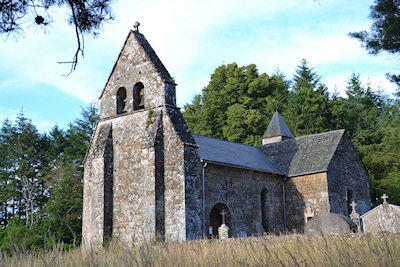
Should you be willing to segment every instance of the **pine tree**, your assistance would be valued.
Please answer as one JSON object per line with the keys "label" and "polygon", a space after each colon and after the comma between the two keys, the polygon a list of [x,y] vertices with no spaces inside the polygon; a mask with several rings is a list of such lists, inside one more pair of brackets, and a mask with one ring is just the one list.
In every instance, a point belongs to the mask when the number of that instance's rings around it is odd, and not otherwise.
{"label": "pine tree", "polygon": [[283,111],[283,116],[286,120],[288,126],[292,131],[294,135],[302,135],[326,131],[329,127],[329,123],[327,119],[328,111],[327,113],[328,108],[329,94],[326,87],[320,83],[320,78],[314,70],[308,66],[307,60],[303,59],[297,69],[293,79],[293,84],[292,91],[289,95],[289,99],[287,109]]}

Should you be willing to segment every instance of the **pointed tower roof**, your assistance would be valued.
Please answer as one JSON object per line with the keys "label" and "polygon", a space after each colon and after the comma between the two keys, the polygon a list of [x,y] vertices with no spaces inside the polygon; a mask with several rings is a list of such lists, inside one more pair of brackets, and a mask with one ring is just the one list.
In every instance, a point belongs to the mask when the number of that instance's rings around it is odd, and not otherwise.
{"label": "pointed tower roof", "polygon": [[278,112],[279,111],[276,111],[271,120],[269,124],[267,129],[262,138],[266,138],[280,136],[291,138],[295,138],[287,126],[283,119]]}

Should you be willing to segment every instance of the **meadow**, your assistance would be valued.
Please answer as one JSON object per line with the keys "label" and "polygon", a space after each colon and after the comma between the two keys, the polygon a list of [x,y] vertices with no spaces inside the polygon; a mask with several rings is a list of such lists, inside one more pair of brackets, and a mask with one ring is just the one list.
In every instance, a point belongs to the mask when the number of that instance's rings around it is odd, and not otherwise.
{"label": "meadow", "polygon": [[204,240],[180,242],[160,243],[149,242],[139,246],[123,247],[113,243],[99,250],[83,252],[79,247],[68,250],[63,250],[59,244],[49,251],[27,252],[16,252],[11,256],[1,252],[0,259],[0,266],[400,266],[400,235],[364,235],[352,234],[348,235],[314,236],[292,235],[254,237],[223,240]]}

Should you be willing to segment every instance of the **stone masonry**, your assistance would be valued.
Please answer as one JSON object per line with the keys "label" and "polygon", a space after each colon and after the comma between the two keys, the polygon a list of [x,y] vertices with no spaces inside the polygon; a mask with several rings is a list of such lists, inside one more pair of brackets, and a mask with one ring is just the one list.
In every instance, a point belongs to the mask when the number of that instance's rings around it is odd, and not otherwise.
{"label": "stone masonry", "polygon": [[[164,240],[181,240],[201,236],[201,220],[200,187],[198,178],[200,170],[194,142],[175,103],[175,86],[166,70],[141,33],[131,31],[121,52],[103,92],[100,98],[100,120],[97,124],[85,162],[84,187],[83,234],[84,244],[91,246],[101,244],[112,237],[126,244],[157,238]],[[144,85],[144,109],[134,110],[134,85],[140,82]],[[118,88],[127,88],[125,103],[125,112],[117,114],[116,104],[118,100],[116,96]]]}

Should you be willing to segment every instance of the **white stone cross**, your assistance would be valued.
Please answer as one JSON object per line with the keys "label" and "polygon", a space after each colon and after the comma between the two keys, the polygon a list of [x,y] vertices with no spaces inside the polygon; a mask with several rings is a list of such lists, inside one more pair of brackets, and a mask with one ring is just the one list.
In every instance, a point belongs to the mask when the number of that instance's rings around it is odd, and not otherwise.
{"label": "white stone cross", "polygon": [[225,218],[226,212],[223,208],[220,214],[222,215],[222,224],[225,224]]}
{"label": "white stone cross", "polygon": [[357,204],[353,201],[352,202],[350,206],[352,207],[352,214],[354,212],[355,213],[356,212],[355,208]]}
{"label": "white stone cross", "polygon": [[383,204],[387,204],[387,200],[388,196],[385,194],[384,193],[382,197],[381,197],[383,200]]}

